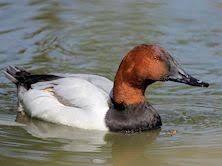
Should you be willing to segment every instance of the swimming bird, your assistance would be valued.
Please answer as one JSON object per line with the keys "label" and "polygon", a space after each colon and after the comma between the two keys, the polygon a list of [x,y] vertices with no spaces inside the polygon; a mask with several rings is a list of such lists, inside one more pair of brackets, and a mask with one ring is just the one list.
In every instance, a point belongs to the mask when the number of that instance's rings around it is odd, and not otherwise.
{"label": "swimming bird", "polygon": [[137,132],[159,128],[162,124],[160,115],[149,103],[145,98],[145,91],[147,87],[157,81],[175,81],[193,86],[208,87],[208,83],[199,80],[186,73],[168,52],[163,48],[158,45],[152,44],[142,44],[135,47],[125,55],[119,67],[115,77],[114,82],[104,77],[96,75],[88,74],[33,74],[20,67],[16,67],[8,66],[4,72],[6,77],[14,83],[17,87],[18,98],[19,104],[19,108],[31,117],[43,120],[50,122],[86,129],[109,130],[115,132]]}

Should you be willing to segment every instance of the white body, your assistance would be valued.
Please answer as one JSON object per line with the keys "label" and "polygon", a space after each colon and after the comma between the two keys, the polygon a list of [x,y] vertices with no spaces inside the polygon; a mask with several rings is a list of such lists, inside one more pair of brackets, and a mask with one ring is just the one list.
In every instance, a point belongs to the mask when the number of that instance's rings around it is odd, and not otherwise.
{"label": "white body", "polygon": [[105,123],[105,115],[109,108],[110,96],[112,92],[113,82],[103,77],[94,75],[82,74],[66,74],[61,76],[65,77],[58,79],[52,81],[40,82],[33,84],[31,89],[27,90],[20,88],[18,94],[19,100],[21,104],[24,108],[24,111],[32,117],[55,123],[76,127],[81,128],[88,129],[107,130]]}

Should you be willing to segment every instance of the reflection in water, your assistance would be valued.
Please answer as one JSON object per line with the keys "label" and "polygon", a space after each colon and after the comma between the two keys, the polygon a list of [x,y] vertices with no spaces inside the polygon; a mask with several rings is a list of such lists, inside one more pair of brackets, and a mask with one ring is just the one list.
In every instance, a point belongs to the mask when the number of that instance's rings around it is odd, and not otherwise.
{"label": "reflection in water", "polygon": [[149,154],[145,154],[145,150],[148,149],[151,143],[154,142],[159,135],[160,130],[155,130],[153,131],[141,133],[137,133],[130,135],[120,134],[116,133],[106,134],[105,139],[106,143],[111,144],[112,153],[111,151],[113,165],[121,166],[124,165],[145,165],[145,163],[149,160],[156,163],[156,164],[159,163],[157,159],[156,162],[155,159],[149,158]]}
{"label": "reflection in water", "polygon": [[[38,138],[45,139],[52,139],[62,144],[56,150],[83,153],[95,152],[102,153],[102,155],[99,155],[98,158],[91,158],[91,163],[105,163],[109,161],[114,165],[118,166],[127,165],[133,165],[137,164],[142,165],[148,160],[146,159],[150,160],[148,156],[145,155],[145,151],[156,139],[159,135],[160,130],[156,130],[148,132],[131,134],[113,133],[106,132],[102,131],[84,130],[70,127],[66,126],[49,123],[37,120],[31,119],[25,115],[19,114],[16,118],[17,122],[26,124],[25,130],[32,135]],[[158,163],[158,161],[155,162]]]}
{"label": "reflection in water", "polygon": [[91,131],[83,130],[71,127],[60,125],[55,124],[42,121],[33,119],[31,119],[25,115],[18,114],[17,118],[16,116],[16,121],[20,123],[25,123],[26,125],[25,130],[26,128],[27,132],[36,137],[45,139],[48,138],[52,138],[69,140],[67,145],[64,145],[62,148],[63,150],[68,151],[89,152],[97,151],[98,149],[96,148],[99,148],[94,146],[97,145],[101,145],[105,144],[103,138],[106,132],[94,130],[96,131]]}

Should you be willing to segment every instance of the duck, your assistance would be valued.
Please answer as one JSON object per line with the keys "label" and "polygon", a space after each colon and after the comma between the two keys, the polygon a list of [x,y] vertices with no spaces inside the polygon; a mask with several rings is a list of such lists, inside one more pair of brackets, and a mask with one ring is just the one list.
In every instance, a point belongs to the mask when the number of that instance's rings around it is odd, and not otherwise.
{"label": "duck", "polygon": [[158,81],[164,82],[171,81],[182,83],[192,86],[203,87],[208,87],[209,83],[201,81],[193,77],[182,69],[178,62],[173,58],[167,50],[156,44],[141,44],[130,50],[123,58],[115,75],[114,82],[104,77],[98,75],[88,74],[33,74],[27,71],[23,67],[15,66],[8,66],[4,71],[5,76],[17,86],[18,106],[18,110],[23,112],[30,117],[50,122],[84,129],[107,130],[113,132],[121,132],[132,133],[156,129],[162,126],[161,118],[156,109],[151,105],[145,96],[145,92],[148,86]]}

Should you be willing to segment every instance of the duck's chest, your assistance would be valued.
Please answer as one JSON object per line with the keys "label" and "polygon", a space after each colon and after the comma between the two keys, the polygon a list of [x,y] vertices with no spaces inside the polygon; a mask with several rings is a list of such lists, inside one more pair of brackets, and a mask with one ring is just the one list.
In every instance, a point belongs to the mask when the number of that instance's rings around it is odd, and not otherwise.
{"label": "duck's chest", "polygon": [[157,112],[151,105],[146,102],[134,105],[124,106],[112,104],[106,114],[105,119],[106,126],[108,127],[110,131],[119,132],[124,132],[129,133],[134,132],[138,132],[146,130],[150,130],[158,128],[162,125],[161,118]]}

